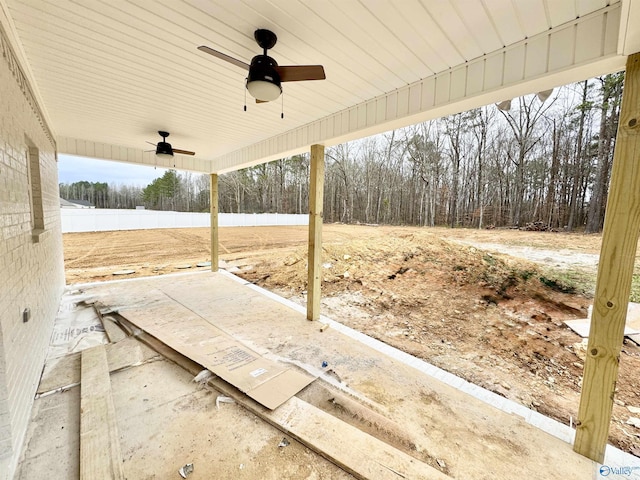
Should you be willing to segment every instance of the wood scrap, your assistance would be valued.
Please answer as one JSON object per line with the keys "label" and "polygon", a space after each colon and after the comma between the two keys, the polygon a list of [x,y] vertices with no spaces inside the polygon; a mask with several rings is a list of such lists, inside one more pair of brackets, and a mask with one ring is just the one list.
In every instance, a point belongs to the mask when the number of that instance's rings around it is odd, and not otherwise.
{"label": "wood scrap", "polygon": [[98,314],[102,323],[108,338],[111,343],[115,343],[126,338],[127,338],[127,334],[122,330],[113,316],[109,315],[101,316],[103,315]]}
{"label": "wood scrap", "polygon": [[123,462],[120,448],[115,410],[111,393],[111,385],[105,347],[102,345],[81,351],[81,379],[82,383],[81,394],[80,451],[80,480],[108,479],[117,480],[124,480]]}

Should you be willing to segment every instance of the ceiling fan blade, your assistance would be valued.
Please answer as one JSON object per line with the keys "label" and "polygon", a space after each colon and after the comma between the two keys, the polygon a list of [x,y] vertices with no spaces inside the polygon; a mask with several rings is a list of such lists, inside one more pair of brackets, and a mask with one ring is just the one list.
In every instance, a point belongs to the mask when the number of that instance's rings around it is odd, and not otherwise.
{"label": "ceiling fan blade", "polygon": [[279,75],[281,82],[316,80],[323,80],[326,78],[323,66],[321,65],[301,65],[297,66],[276,66],[275,68]]}
{"label": "ceiling fan blade", "polygon": [[145,142],[151,145],[156,146],[158,145],[156,143],[152,143],[152,142],[147,141]]}
{"label": "ceiling fan blade", "polygon": [[189,151],[174,148],[172,149],[175,154],[188,155],[195,155],[195,152]]}
{"label": "ceiling fan blade", "polygon": [[255,100],[256,104],[263,103],[267,103],[269,102],[265,100],[261,100],[257,99]]}
{"label": "ceiling fan blade", "polygon": [[249,70],[250,65],[245,62],[241,61],[223,53],[210,48],[206,46],[199,46],[198,49],[199,50],[226,61],[232,64],[244,69]]}

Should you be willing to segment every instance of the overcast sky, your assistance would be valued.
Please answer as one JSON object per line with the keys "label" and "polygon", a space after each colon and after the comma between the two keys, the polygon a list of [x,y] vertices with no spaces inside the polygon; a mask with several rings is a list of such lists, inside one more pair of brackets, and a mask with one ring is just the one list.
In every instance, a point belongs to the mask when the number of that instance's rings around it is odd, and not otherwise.
{"label": "overcast sky", "polygon": [[108,161],[60,154],[58,160],[59,183],[72,183],[85,180],[91,182],[105,182],[109,184],[135,185],[144,187],[165,173],[166,169],[125,163]]}

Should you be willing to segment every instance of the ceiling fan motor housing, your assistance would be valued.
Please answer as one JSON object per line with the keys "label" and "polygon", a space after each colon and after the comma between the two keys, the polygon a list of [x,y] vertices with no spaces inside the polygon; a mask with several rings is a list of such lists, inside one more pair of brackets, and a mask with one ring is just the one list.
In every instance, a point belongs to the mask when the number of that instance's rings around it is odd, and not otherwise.
{"label": "ceiling fan motor housing", "polygon": [[156,155],[166,155],[173,156],[173,150],[171,144],[167,142],[162,141],[157,143],[156,148]]}
{"label": "ceiling fan motor housing", "polygon": [[277,62],[272,58],[266,55],[257,55],[252,59],[247,80],[247,88],[250,94],[258,100],[267,101],[271,101],[277,99],[282,92],[280,76],[276,70]]}

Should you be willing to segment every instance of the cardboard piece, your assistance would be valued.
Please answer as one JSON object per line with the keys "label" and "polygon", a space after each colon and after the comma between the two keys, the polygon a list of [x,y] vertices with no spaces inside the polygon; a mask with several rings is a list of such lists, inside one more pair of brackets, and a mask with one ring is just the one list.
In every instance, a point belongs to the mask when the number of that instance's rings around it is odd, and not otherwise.
{"label": "cardboard piece", "polygon": [[154,290],[148,293],[153,297],[153,301],[143,307],[123,308],[119,309],[119,314],[138,327],[180,353],[206,368],[269,409],[275,409],[313,381],[315,378],[288,365],[283,365],[264,358],[183,305],[173,301],[160,290]]}
{"label": "cardboard piece", "polygon": [[[635,336],[640,335],[640,304],[630,302],[628,306],[627,315],[624,333],[625,336]],[[593,306],[589,306],[588,319],[570,320],[563,322],[575,332],[583,338],[588,338],[589,334],[592,310]]]}

